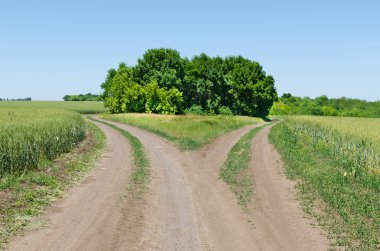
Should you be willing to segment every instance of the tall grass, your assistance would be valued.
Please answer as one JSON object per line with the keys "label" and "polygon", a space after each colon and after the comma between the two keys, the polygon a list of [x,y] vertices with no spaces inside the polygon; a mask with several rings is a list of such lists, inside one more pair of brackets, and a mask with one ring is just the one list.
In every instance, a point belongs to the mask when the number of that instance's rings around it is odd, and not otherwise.
{"label": "tall grass", "polygon": [[203,145],[207,143],[214,138],[228,132],[246,125],[254,124],[262,121],[262,119],[249,117],[237,116],[204,116],[188,115],[184,116],[168,115],[138,114],[102,114],[102,118],[135,126],[142,128],[157,134],[169,140],[174,141],[179,146],[181,150],[193,150],[198,149]]}
{"label": "tall grass", "polygon": [[22,108],[0,108],[0,176],[7,173],[13,174],[25,172],[27,170],[36,168],[41,161],[53,159],[62,153],[70,151],[74,145],[85,138],[85,124],[83,118],[78,114],[70,111],[49,109]]}
{"label": "tall grass", "polygon": [[[369,250],[376,249],[380,244],[380,164],[379,160],[380,146],[380,119],[348,118],[298,116],[296,117],[288,117],[286,121],[274,127],[271,132],[270,138],[282,155],[286,165],[286,171],[290,178],[300,180],[298,188],[305,202],[305,210],[316,216],[322,225],[326,227],[338,246],[344,246],[350,249],[360,249]],[[324,212],[319,215],[318,210]],[[317,211],[313,209],[320,207]]]}

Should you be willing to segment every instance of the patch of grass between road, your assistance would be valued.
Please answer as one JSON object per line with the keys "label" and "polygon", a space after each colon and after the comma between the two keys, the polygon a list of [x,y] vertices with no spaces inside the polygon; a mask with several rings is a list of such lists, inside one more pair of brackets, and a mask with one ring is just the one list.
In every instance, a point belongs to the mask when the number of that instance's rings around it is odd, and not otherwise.
{"label": "patch of grass between road", "polygon": [[146,155],[143,146],[139,140],[139,139],[134,136],[127,131],[112,124],[99,120],[93,119],[93,120],[104,124],[118,131],[129,141],[131,145],[133,150],[133,154],[135,162],[135,167],[134,171],[130,177],[129,184],[129,189],[128,189],[131,193],[132,197],[137,199],[141,198],[148,185],[150,176],[150,165],[149,160]]}
{"label": "patch of grass between road", "polygon": [[223,180],[231,189],[235,194],[238,200],[239,205],[243,207],[244,210],[248,210],[247,207],[248,204],[251,200],[253,192],[253,182],[249,164],[251,156],[251,146],[253,137],[263,128],[269,124],[252,129],[249,133],[248,133],[241,138],[233,147],[229,153],[228,157],[223,166],[220,170],[219,175]]}
{"label": "patch of grass between road", "polygon": [[37,216],[41,214],[46,207],[50,205],[53,201],[62,196],[68,188],[80,181],[91,168],[94,167],[96,162],[100,157],[105,145],[105,136],[100,129],[91,123],[86,122],[86,138],[73,149],[70,153],[64,154],[52,161],[41,161],[36,169],[28,171],[21,175],[16,175],[6,174],[0,180],[0,250],[4,249],[9,239],[25,230],[41,227],[45,223],[37,221]]}
{"label": "patch of grass between road", "polygon": [[[380,248],[380,202],[379,198],[380,190],[380,176],[373,172],[368,171],[363,167],[357,166],[342,154],[336,155],[337,148],[335,143],[331,138],[327,141],[322,141],[330,131],[325,131],[318,127],[298,121],[289,120],[273,127],[269,136],[270,140],[281,154],[285,165],[285,172],[288,177],[298,181],[297,189],[304,211],[317,219],[322,228],[327,230],[333,246],[344,247],[349,250],[375,250]],[[358,154],[354,147],[351,154]],[[342,132],[334,131],[337,137]],[[345,140],[350,141],[350,137],[346,136]]]}
{"label": "patch of grass between road", "polygon": [[213,139],[228,132],[247,125],[258,123],[264,121],[260,118],[257,118],[241,116],[211,116],[181,115],[166,115],[144,114],[104,114],[100,116],[105,119],[136,126],[156,134],[169,140],[174,142],[182,151],[191,150],[196,150],[200,148],[205,144],[209,143]]}

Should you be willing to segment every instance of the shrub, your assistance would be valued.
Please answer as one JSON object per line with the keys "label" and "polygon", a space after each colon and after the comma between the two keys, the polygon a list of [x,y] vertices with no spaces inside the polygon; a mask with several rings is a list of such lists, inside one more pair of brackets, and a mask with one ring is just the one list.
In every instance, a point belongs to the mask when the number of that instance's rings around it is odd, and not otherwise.
{"label": "shrub", "polygon": [[219,107],[218,112],[220,115],[230,116],[234,115],[233,114],[229,107],[224,106],[220,106],[222,107]]}
{"label": "shrub", "polygon": [[191,107],[185,110],[185,114],[194,115],[203,115],[207,114],[205,113],[200,105],[192,105]]}

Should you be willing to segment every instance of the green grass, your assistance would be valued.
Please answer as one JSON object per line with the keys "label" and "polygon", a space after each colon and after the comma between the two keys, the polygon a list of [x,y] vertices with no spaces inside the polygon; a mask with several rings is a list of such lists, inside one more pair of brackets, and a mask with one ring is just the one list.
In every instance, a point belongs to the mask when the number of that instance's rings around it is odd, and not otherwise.
{"label": "green grass", "polygon": [[150,171],[149,160],[146,155],[143,146],[139,140],[134,136],[128,132],[116,126],[106,122],[93,119],[94,120],[104,124],[116,130],[122,134],[130,143],[132,147],[135,164],[135,168],[132,174],[129,179],[129,190],[133,198],[141,198],[143,194],[146,189],[150,179]]}
{"label": "green grass", "polygon": [[215,138],[228,132],[244,126],[262,122],[262,119],[249,117],[237,116],[202,116],[188,115],[184,116],[168,115],[138,114],[102,114],[102,118],[139,127],[157,134],[169,140],[174,141],[181,150],[194,150],[198,149]]}
{"label": "green grass", "polygon": [[0,109],[3,108],[7,109],[8,108],[36,108],[61,109],[75,111],[84,114],[96,114],[103,113],[108,111],[108,109],[104,107],[104,102],[88,101],[0,101]]}
{"label": "green grass", "polygon": [[249,163],[251,158],[251,146],[253,137],[264,127],[268,125],[264,125],[253,129],[248,133],[241,138],[233,147],[229,153],[228,157],[223,166],[220,170],[219,175],[235,194],[238,200],[239,205],[241,205],[245,211],[247,209],[247,205],[251,200],[253,192],[253,184],[252,175],[250,171]]}
{"label": "green grass", "polygon": [[270,139],[282,155],[286,168],[286,174],[292,179],[298,180],[298,190],[303,202],[304,210],[315,217],[328,232],[333,241],[333,245],[360,250],[376,250],[380,244],[380,180],[379,165],[377,160],[379,156],[378,145],[380,141],[378,134],[380,127],[380,119],[373,119],[314,117],[288,117],[286,121],[273,127],[270,134]]}
{"label": "green grass", "polygon": [[40,162],[38,167],[19,175],[6,174],[0,178],[0,250],[4,248],[6,243],[11,237],[19,234],[26,229],[34,228],[42,226],[45,223],[37,221],[37,216],[53,201],[57,198],[63,195],[68,188],[79,181],[93,167],[100,156],[105,145],[105,137],[99,128],[90,123],[85,123],[87,135],[85,140],[74,148],[70,153],[62,155],[53,161],[44,161]]}
{"label": "green grass", "polygon": [[41,161],[51,160],[63,153],[68,152],[77,144],[85,138],[85,124],[83,118],[77,113],[70,111],[55,109],[21,108],[6,108],[0,107],[0,178],[5,174],[19,174],[37,167]]}

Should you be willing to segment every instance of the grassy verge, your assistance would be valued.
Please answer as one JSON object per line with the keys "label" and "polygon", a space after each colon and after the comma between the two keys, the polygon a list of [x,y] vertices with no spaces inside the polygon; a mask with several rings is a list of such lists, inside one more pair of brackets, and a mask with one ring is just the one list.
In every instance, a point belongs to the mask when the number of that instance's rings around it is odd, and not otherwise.
{"label": "grassy verge", "polygon": [[[333,137],[327,137],[332,130],[324,130],[320,127],[305,123],[288,121],[273,127],[270,134],[270,140],[276,147],[281,154],[285,163],[285,169],[288,177],[299,181],[297,187],[302,201],[304,210],[315,217],[323,228],[327,230],[334,245],[356,250],[374,250],[380,248],[380,202],[379,198],[380,190],[380,179],[379,175],[363,167],[356,166],[357,161],[351,161],[344,156],[349,153],[344,143],[350,141],[348,134],[342,144],[340,135],[336,135],[337,143]],[[336,154],[337,150],[345,149],[344,154]],[[356,148],[352,148],[351,154],[356,154]],[[339,130],[333,133],[339,134]]]}
{"label": "grassy verge", "polygon": [[249,163],[251,156],[251,145],[253,137],[263,128],[268,125],[264,125],[253,129],[248,133],[241,138],[234,146],[229,153],[228,157],[223,166],[220,170],[219,175],[230,187],[235,194],[238,200],[239,205],[241,205],[245,211],[247,209],[247,205],[251,200],[253,192],[253,184],[252,175],[249,169]]}
{"label": "grassy verge", "polygon": [[142,128],[174,142],[176,143],[181,150],[194,150],[198,149],[215,138],[221,135],[244,126],[262,122],[262,119],[249,117],[237,116],[202,116],[188,115],[184,116],[166,115],[140,114],[103,114],[102,118],[135,126]]}
{"label": "grassy verge", "polygon": [[42,161],[36,170],[26,172],[20,176],[8,174],[4,175],[0,180],[0,250],[4,248],[8,240],[24,230],[41,226],[43,223],[37,221],[36,217],[49,205],[57,198],[63,195],[66,190],[75,183],[84,177],[85,173],[94,166],[95,162],[100,156],[105,144],[105,136],[97,127],[90,123],[86,123],[87,131],[86,139],[83,141],[69,153],[62,155],[53,161]]}
{"label": "grassy verge", "polygon": [[102,123],[118,131],[129,141],[131,145],[133,150],[133,154],[135,162],[135,167],[134,171],[130,177],[129,186],[129,190],[134,198],[141,198],[148,185],[149,181],[150,174],[149,161],[144,151],[143,145],[141,143],[137,138],[128,132],[116,126],[109,123],[93,119],[98,122]]}

